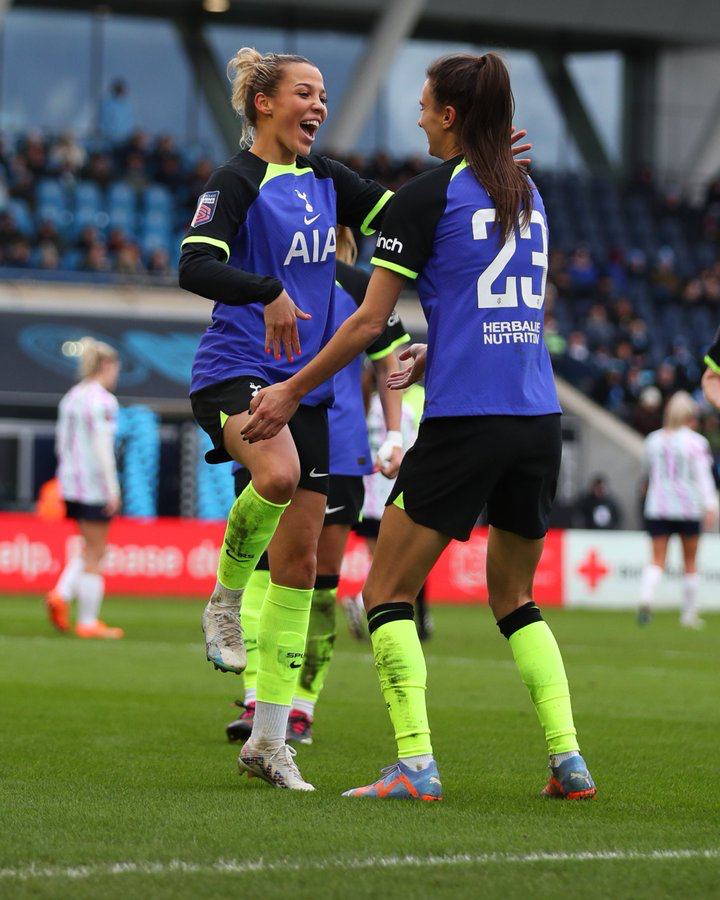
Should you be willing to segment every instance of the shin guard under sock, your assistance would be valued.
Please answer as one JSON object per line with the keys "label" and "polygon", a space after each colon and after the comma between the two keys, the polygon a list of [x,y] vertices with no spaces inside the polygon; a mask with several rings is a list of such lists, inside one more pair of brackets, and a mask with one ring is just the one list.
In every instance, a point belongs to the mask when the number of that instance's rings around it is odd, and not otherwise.
{"label": "shin guard under sock", "polygon": [[508,640],[517,666],[523,680],[529,691],[543,729],[550,754],[557,754],[579,749],[573,719],[568,684],[560,651],[553,635],[534,603],[530,601],[503,618],[497,623],[501,632]]}
{"label": "shin guard under sock", "polygon": [[251,481],[235,501],[229,514],[223,543],[220,554],[217,579],[222,586],[234,591],[242,590],[246,585],[261,555],[269,543],[276,529],[282,513],[289,504],[275,504],[259,496]]}
{"label": "shin guard under sock", "polygon": [[424,657],[414,621],[412,603],[397,602],[378,605],[368,612],[368,627],[371,637],[376,665],[381,687],[395,732],[399,758],[414,757],[432,753],[425,700],[427,675]]}

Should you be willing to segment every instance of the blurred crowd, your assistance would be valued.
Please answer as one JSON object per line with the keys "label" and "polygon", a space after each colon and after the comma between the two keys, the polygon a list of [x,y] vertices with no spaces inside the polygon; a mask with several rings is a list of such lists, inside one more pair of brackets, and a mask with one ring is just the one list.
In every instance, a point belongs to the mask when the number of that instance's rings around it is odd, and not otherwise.
{"label": "blurred crowd", "polygon": [[[664,403],[676,390],[686,390],[695,396],[705,411],[699,426],[710,442],[716,459],[720,460],[720,420],[705,404],[699,387],[704,354],[720,324],[720,178],[708,186],[701,205],[690,206],[674,188],[656,187],[644,170],[641,185],[660,234],[667,217],[682,223],[681,243],[660,243],[650,250],[616,244],[600,259],[584,242],[568,249],[553,247],[552,232],[545,310],[545,339],[557,372],[591,398],[645,435],[661,426]],[[636,195],[638,184],[627,186],[628,196]]]}
{"label": "blurred crowd", "polygon": [[[629,184],[578,174],[535,173],[548,213],[551,247],[546,299],[546,341],[557,371],[583,392],[645,434],[660,426],[664,399],[680,388],[697,395],[703,354],[720,322],[720,177],[707,186],[702,203],[691,205],[676,187],[657,184],[650,169],[643,169]],[[134,128],[122,110],[122,97],[113,97],[113,134],[80,141],[70,132],[53,136],[35,132],[11,138],[0,136],[0,266],[32,274],[87,273],[97,278],[148,278],[174,280],[181,240],[215,161],[200,151],[177,146],[172,135],[153,136]],[[381,151],[370,157],[352,155],[344,161],[358,172],[394,190],[428,166],[419,156],[397,161]],[[720,434],[716,417],[708,413],[702,427],[720,455]],[[369,259],[372,243],[367,241],[360,258]]]}

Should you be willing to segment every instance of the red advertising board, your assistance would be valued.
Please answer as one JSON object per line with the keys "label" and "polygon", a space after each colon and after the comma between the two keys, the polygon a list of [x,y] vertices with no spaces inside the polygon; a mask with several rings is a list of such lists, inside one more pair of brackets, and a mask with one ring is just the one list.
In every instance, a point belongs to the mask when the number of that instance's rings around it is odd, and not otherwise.
{"label": "red advertising board", "polygon": [[[218,555],[224,532],[224,522],[164,518],[144,520],[118,518],[112,521],[104,567],[107,593],[201,597],[206,596],[214,586]],[[73,523],[68,521],[46,521],[32,514],[0,513],[0,591],[43,593],[53,586],[68,559],[80,552],[81,540]],[[431,601],[473,603],[487,600],[485,569],[487,529],[476,529],[467,543],[452,542],[441,556],[427,580],[428,597]],[[535,578],[534,597],[543,605],[561,605],[564,597],[563,570],[564,531],[551,531],[547,537],[544,552]],[[343,564],[339,592],[340,596],[353,595],[361,589],[370,565],[370,555],[363,539],[351,534]]]}
{"label": "red advertising board", "polygon": [[[477,528],[467,542],[452,541],[438,560],[427,581],[427,598],[433,602],[474,603],[487,601],[486,567],[487,529]],[[534,600],[545,605],[562,605],[564,596],[563,565],[564,531],[555,530],[548,533],[543,553],[534,581]],[[339,589],[339,596],[354,595],[362,588],[371,560],[364,541],[355,535],[351,534],[343,564]]]}
{"label": "red advertising board", "polygon": [[[112,521],[104,567],[107,593],[205,597],[214,587],[219,549],[223,539],[224,523],[170,518],[143,520],[118,518]],[[39,593],[50,590],[68,559],[79,552],[82,542],[72,521],[46,521],[30,514],[0,514],[0,590]]]}

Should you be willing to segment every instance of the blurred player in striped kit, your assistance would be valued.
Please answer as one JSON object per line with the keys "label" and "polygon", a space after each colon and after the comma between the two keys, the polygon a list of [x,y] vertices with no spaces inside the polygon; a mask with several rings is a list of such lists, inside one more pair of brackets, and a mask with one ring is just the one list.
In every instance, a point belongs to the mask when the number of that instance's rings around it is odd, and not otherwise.
{"label": "blurred player in striped kit", "polygon": [[81,380],[62,399],[59,406],[56,439],[56,449],[60,487],[69,518],[75,519],[84,542],[84,555],[71,558],[56,585],[46,598],[46,604],[52,624],[62,632],[70,631],[69,602],[76,597],[78,606],[75,633],[80,638],[116,639],[123,637],[123,629],[109,627],[98,618],[104,594],[102,563],[111,518],[120,510],[121,499],[114,452],[114,439],[117,427],[118,402],[113,394],[118,380],[120,364],[117,352],[107,344],[86,336],[79,343]]}
{"label": "blurred player in striped kit", "polygon": [[698,406],[688,393],[681,391],[670,397],[665,410],[663,428],[651,433],[644,442],[649,474],[649,484],[644,508],[646,527],[652,542],[652,561],[642,573],[638,619],[639,624],[649,624],[653,599],[664,569],[669,538],[678,533],[682,544],[684,570],[682,608],[680,622],[684,627],[701,628],[704,622],[698,617],[696,603],[699,578],[696,565],[696,558],[701,530],[712,527],[717,517],[717,494],[712,475],[712,458],[708,441],[692,429],[697,420]]}

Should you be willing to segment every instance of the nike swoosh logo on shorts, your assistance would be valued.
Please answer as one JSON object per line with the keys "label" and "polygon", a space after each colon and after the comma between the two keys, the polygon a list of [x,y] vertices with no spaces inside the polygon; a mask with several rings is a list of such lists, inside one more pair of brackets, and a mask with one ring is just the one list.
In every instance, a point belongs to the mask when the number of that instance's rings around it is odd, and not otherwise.
{"label": "nike swoosh logo on shorts", "polygon": [[327,477],[329,473],[318,473],[315,471],[315,467],[313,467],[313,468],[309,473],[309,477],[314,478],[322,478]]}
{"label": "nike swoosh logo on shorts", "polygon": [[304,218],[304,222],[306,225],[310,225],[318,219],[321,214],[318,214],[313,217],[309,218],[306,215]]}
{"label": "nike swoosh logo on shorts", "polygon": [[345,508],[345,505],[335,507],[331,508],[330,507],[326,507],[325,512],[325,516],[330,515],[335,512],[339,511]]}

